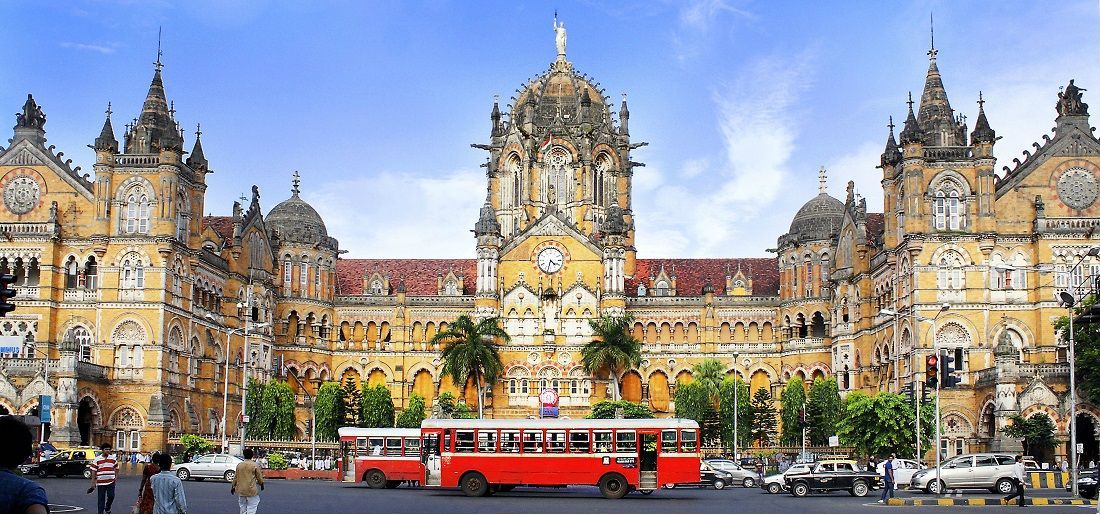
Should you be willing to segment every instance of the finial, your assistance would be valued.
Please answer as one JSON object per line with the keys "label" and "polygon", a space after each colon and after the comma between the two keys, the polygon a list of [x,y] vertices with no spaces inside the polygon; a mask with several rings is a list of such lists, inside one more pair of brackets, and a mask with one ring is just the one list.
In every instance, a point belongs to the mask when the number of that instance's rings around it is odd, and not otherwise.
{"label": "finial", "polygon": [[826,193],[827,187],[827,173],[826,168],[822,165],[819,171],[819,193]]}
{"label": "finial", "polygon": [[109,100],[106,112],[107,117],[110,118],[110,117],[112,113],[112,105],[110,101]]}
{"label": "finial", "polygon": [[892,120],[892,116],[893,115],[889,116],[889,120],[888,127],[891,134],[893,134],[893,131],[895,127],[895,125]]}
{"label": "finial", "polygon": [[201,129],[201,123],[197,123],[196,128],[196,139],[198,139],[201,135],[202,134]]}
{"label": "finial", "polygon": [[162,44],[161,46],[162,38],[162,27],[158,27],[158,40],[157,55],[157,59],[155,63],[156,71],[160,71],[163,67],[162,60],[161,62],[162,54]]}
{"label": "finial", "polygon": [[298,172],[299,171],[295,171],[293,175],[292,184],[292,192],[293,196],[298,196],[300,192],[300,187],[299,189],[300,181],[300,176]]}
{"label": "finial", "polygon": [[170,116],[174,118],[174,115],[176,111],[174,108],[174,100],[170,102],[170,107],[169,112]]}
{"label": "finial", "polygon": [[910,111],[912,111],[912,109],[914,102],[912,98],[912,95],[911,90],[908,94],[908,99],[907,103]]}
{"label": "finial", "polygon": [[493,102],[494,104],[498,104],[499,102],[499,94],[494,94],[493,97]]}
{"label": "finial", "polygon": [[977,101],[980,110],[984,109],[984,100],[982,91],[979,91],[979,100]]}
{"label": "finial", "polygon": [[935,47],[934,40],[934,25],[933,14],[934,13],[930,12],[930,49],[928,53],[930,60],[935,60],[938,52]]}

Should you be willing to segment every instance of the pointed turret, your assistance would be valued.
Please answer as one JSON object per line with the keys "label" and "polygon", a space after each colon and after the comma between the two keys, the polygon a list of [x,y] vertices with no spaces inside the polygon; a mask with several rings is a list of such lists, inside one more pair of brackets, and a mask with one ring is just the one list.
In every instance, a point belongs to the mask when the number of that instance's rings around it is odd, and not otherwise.
{"label": "pointed turret", "polygon": [[971,134],[971,140],[973,144],[986,143],[993,144],[996,140],[996,136],[995,132],[990,126],[984,110],[984,99],[979,91],[979,111],[974,130]]}
{"label": "pointed turret", "polygon": [[100,134],[94,141],[92,148],[97,151],[104,151],[114,153],[118,153],[118,142],[114,134],[111,118],[112,111],[110,102],[107,109],[105,121]]}
{"label": "pointed turret", "polygon": [[625,135],[629,135],[628,121],[629,119],[629,111],[627,105],[627,96],[625,92],[622,95],[622,100],[620,108],[619,114],[621,133]]}
{"label": "pointed turret", "polygon": [[201,125],[198,125],[196,129],[196,139],[192,150],[185,163],[194,170],[199,171],[206,171],[208,166],[208,162],[205,157],[201,143]]}
{"label": "pointed turret", "polygon": [[153,78],[143,105],[142,112],[132,129],[132,134],[128,141],[126,153],[155,153],[163,149],[181,151],[183,142],[174,119],[174,109],[170,109],[166,97],[161,72],[162,66],[158,59]]}
{"label": "pointed turret", "polygon": [[908,113],[902,130],[899,135],[902,145],[913,143],[923,143],[924,132],[918,122],[913,110],[913,102],[911,92],[908,101]]}
{"label": "pointed turret", "polygon": [[889,133],[885,148],[880,158],[881,166],[885,167],[890,166],[895,166],[902,160],[902,155],[898,147],[894,134],[894,126],[891,115],[889,125]]}
{"label": "pointed turret", "polygon": [[936,61],[938,50],[933,48],[928,52],[929,58],[929,65],[924,88],[921,98],[919,112],[917,118],[926,135],[925,144],[931,146],[954,146],[965,145],[965,131],[960,132],[962,124],[955,119],[954,112],[950,105]]}
{"label": "pointed turret", "polygon": [[480,212],[480,216],[478,220],[475,224],[474,232],[477,237],[489,235],[500,235],[501,227],[496,218],[495,211],[491,205],[488,197]]}
{"label": "pointed turret", "polygon": [[499,107],[499,96],[494,95],[494,101],[491,116],[492,125],[491,134],[492,137],[497,137],[503,135],[503,128],[501,124],[501,113]]}

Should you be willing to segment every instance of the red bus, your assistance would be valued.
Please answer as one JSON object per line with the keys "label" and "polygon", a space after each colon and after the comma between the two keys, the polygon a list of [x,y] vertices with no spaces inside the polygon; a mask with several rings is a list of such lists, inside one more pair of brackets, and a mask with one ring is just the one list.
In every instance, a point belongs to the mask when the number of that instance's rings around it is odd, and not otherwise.
{"label": "red bus", "polygon": [[647,494],[663,485],[698,482],[700,478],[699,427],[695,421],[684,419],[501,419],[493,420],[425,419],[422,425],[422,439],[426,477],[423,485],[433,487],[459,487],[467,496],[484,496],[496,491],[507,491],[517,486],[548,486],[595,485],[606,498],[618,499],[635,489]]}
{"label": "red bus", "polygon": [[338,430],[344,457],[340,462],[340,472],[344,481],[357,482],[365,482],[370,488],[396,488],[402,481],[419,482],[423,479],[423,465],[421,459],[421,429],[343,427]]}

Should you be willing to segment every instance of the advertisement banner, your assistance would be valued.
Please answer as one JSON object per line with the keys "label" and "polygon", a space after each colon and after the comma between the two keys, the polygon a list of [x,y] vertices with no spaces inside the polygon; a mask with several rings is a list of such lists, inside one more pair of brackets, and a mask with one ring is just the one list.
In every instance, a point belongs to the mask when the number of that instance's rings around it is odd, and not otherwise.
{"label": "advertisement banner", "polygon": [[555,389],[545,389],[540,393],[539,398],[541,405],[540,416],[544,418],[554,418],[558,417],[558,406],[559,396]]}
{"label": "advertisement banner", "polygon": [[51,423],[52,397],[49,395],[39,395],[39,418],[42,423]]}

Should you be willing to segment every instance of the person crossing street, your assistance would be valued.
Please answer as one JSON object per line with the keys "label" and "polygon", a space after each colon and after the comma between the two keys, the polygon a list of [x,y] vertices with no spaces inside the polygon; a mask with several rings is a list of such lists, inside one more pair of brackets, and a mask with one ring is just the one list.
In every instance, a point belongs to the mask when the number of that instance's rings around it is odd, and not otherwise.
{"label": "person crossing street", "polygon": [[882,495],[878,503],[885,504],[889,498],[893,497],[893,493],[895,480],[894,469],[894,464],[895,454],[891,453],[885,461],[883,465],[884,471],[883,473],[884,487]]}
{"label": "person crossing street", "polygon": [[88,490],[89,495],[93,490],[97,490],[97,513],[105,513],[110,514],[115,495],[115,491],[117,472],[117,461],[111,454],[112,447],[110,443],[105,443],[100,446],[100,453],[92,465],[91,486]]}
{"label": "person crossing street", "polygon": [[1024,489],[1026,480],[1024,463],[1023,464],[1021,455],[1016,455],[1013,467],[1013,478],[1016,488],[1016,490],[1014,494],[1004,498],[1005,501],[1009,501],[1014,498],[1018,498],[1018,507],[1025,507]]}
{"label": "person crossing street", "polygon": [[259,492],[265,488],[262,474],[257,464],[253,461],[254,451],[246,448],[243,453],[245,459],[236,466],[234,479],[231,486],[231,494],[237,495],[241,514],[256,514],[259,502]]}

